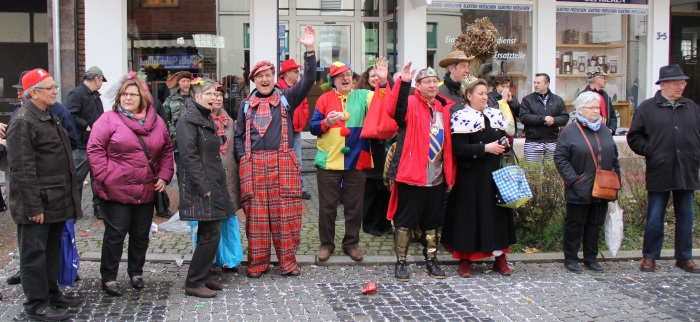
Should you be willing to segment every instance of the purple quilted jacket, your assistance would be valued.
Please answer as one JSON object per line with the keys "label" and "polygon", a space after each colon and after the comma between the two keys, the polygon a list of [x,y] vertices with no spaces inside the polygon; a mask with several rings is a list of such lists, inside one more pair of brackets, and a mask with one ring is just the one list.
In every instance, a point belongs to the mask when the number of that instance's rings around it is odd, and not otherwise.
{"label": "purple quilted jacket", "polygon": [[170,182],[174,172],[173,149],[167,128],[163,120],[158,116],[153,108],[148,108],[144,126],[116,111],[105,112],[94,124],[87,146],[86,151],[93,176],[94,184],[93,190],[101,198],[126,204],[145,204],[154,201],[154,178],[146,157],[136,135],[141,135],[152,159],[159,179]]}

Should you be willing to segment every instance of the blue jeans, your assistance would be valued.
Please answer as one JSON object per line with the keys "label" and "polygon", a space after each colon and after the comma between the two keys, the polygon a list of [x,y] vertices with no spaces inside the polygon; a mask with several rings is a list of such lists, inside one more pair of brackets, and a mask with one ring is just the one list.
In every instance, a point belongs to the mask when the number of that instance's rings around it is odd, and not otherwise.
{"label": "blue jeans", "polygon": [[[664,217],[671,191],[659,192],[648,191],[648,202],[647,219],[644,236],[643,249],[643,257],[647,259],[659,260],[663,244],[664,234]],[[675,231],[675,254],[674,256],[676,260],[688,260],[692,258],[692,231],[694,216],[694,190],[673,190],[673,199],[676,218]]]}
{"label": "blue jeans", "polygon": [[[294,132],[293,142],[294,146],[294,151],[300,166],[300,169],[302,166],[302,150],[301,133],[299,132]],[[304,187],[304,180],[302,175],[302,191],[306,191]]]}

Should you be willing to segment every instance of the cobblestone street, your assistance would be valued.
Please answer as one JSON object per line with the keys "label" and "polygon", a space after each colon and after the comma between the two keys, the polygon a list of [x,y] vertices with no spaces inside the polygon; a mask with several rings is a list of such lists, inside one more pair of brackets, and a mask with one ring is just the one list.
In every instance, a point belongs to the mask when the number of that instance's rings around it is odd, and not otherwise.
{"label": "cobblestone street", "polygon": [[[367,321],[411,320],[434,321],[656,321],[662,320],[700,321],[700,275],[689,274],[673,266],[672,250],[665,250],[656,273],[641,273],[638,268],[641,251],[621,252],[616,261],[602,260],[605,273],[595,273],[587,270],[582,274],[573,274],[564,270],[561,253],[519,254],[508,255],[515,274],[507,278],[491,270],[491,261],[476,263],[474,278],[463,279],[457,275],[457,263],[442,249],[439,257],[448,276],[445,280],[433,279],[424,274],[420,244],[413,242],[409,254],[411,281],[407,283],[396,282],[393,276],[393,235],[373,236],[361,232],[360,247],[366,255],[363,262],[355,263],[338,248],[328,262],[318,264],[315,257],[318,247],[318,196],[315,177],[305,149],[304,179],[313,198],[305,201],[301,247],[297,253],[303,275],[299,277],[282,277],[276,264],[259,279],[249,279],[243,274],[245,267],[239,267],[239,273],[224,272],[216,277],[227,286],[214,300],[185,296],[184,282],[193,248],[189,233],[159,232],[152,235],[144,271],[145,289],[138,291],[129,286],[125,261],[120,264],[119,282],[124,293],[122,297],[107,297],[100,287],[99,261],[104,225],[92,215],[91,194],[87,188],[83,197],[84,218],[76,223],[76,237],[82,260],[79,273],[81,278],[74,287],[65,289],[66,293],[83,297],[86,301],[81,307],[71,309],[75,321]],[[3,280],[18,271],[15,245],[13,255],[0,270],[1,290],[5,298],[0,303],[0,321],[25,320],[22,304],[24,297],[20,286],[7,286]],[[6,242],[14,240],[14,229],[7,213],[0,217]],[[340,244],[343,233],[342,205],[338,207],[336,243]],[[375,295],[362,295],[361,291],[368,281],[376,282],[378,290]],[[244,249],[246,245],[243,216],[239,216]],[[178,267],[175,259],[184,259],[185,263]],[[168,186],[170,192],[176,191],[176,184]],[[165,220],[155,219],[159,224]]]}

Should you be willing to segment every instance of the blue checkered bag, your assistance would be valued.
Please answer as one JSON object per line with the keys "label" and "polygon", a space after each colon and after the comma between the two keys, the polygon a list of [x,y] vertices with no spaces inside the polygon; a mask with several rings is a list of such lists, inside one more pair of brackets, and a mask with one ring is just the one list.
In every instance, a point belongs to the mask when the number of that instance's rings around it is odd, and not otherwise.
{"label": "blue checkered bag", "polygon": [[519,208],[533,197],[532,193],[526,178],[525,172],[520,166],[514,165],[509,165],[495,171],[492,174],[494,181],[499,191],[499,195],[497,197],[497,205],[508,208]]}

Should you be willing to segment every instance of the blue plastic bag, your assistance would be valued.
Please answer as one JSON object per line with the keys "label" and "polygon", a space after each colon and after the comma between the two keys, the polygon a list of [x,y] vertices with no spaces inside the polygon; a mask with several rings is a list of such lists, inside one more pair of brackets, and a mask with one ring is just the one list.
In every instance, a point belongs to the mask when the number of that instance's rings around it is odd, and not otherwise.
{"label": "blue plastic bag", "polygon": [[[221,238],[217,249],[216,258],[213,267],[221,267],[232,268],[237,266],[241,263],[243,256],[241,239],[238,220],[237,216],[235,214],[226,219],[221,222]],[[190,221],[190,232],[193,244],[193,251],[196,247],[197,243],[198,221]]]}
{"label": "blue plastic bag", "polygon": [[75,242],[74,224],[74,220],[67,220],[62,233],[61,244],[59,279],[58,284],[61,286],[73,286],[76,278],[80,263],[77,246]]}
{"label": "blue plastic bag", "polygon": [[217,250],[215,264],[212,266],[217,267],[221,267],[232,268],[238,266],[241,262],[243,257],[241,239],[239,228],[239,224],[237,216],[234,214],[226,220],[222,221],[221,234],[220,242]]}

